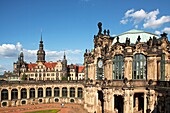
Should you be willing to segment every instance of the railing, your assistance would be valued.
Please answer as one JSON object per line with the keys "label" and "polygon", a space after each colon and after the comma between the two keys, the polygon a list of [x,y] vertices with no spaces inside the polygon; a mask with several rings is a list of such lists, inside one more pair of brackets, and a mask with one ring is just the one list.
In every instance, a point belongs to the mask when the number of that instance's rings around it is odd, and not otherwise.
{"label": "railing", "polygon": [[[36,80],[24,81],[0,81],[0,85],[8,85],[17,84],[15,85],[20,84],[38,84],[36,85],[41,84],[66,84],[64,83],[71,84],[81,84],[85,86],[94,85],[92,86],[107,87],[147,87],[148,85],[148,81],[150,80],[129,80],[123,79],[125,80],[47,80],[43,81],[45,80],[41,80],[35,81]],[[152,86],[157,87],[170,87],[170,82],[168,81],[153,81]]]}

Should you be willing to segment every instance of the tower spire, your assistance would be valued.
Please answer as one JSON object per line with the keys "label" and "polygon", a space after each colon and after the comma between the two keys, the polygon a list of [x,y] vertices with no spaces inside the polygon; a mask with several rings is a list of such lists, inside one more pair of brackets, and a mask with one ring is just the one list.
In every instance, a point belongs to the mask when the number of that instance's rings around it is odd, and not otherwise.
{"label": "tower spire", "polygon": [[64,51],[64,59],[66,59],[65,50]]}
{"label": "tower spire", "polygon": [[42,33],[41,31],[41,36],[40,40],[39,49],[37,52],[37,62],[45,62],[45,52],[43,48],[43,42],[42,37]]}

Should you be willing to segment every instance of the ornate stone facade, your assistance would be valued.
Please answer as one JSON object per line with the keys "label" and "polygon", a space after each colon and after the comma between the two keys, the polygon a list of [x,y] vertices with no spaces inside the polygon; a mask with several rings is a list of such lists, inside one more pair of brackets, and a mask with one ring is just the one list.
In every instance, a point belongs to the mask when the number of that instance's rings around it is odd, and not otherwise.
{"label": "ornate stone facade", "polygon": [[[102,34],[102,23],[99,23],[98,26],[99,30],[98,34],[94,36],[94,47],[91,51],[87,50],[84,54],[84,59],[85,71],[86,79],[89,80],[91,85],[86,85],[87,89],[91,89],[86,92],[86,95],[90,97],[86,101],[85,97],[85,108],[90,112],[103,113],[128,113],[133,113],[162,112],[157,108],[158,104],[157,100],[158,98],[157,81],[170,81],[170,43],[166,33],[161,34],[161,37],[154,34],[138,30],[131,30],[114,37],[112,37],[106,33],[106,29]],[[90,92],[94,93],[92,97],[91,94]],[[170,90],[166,91],[170,93]],[[170,95],[166,93],[165,95]]]}
{"label": "ornate stone facade", "polygon": [[[168,41],[167,34],[163,33],[160,38],[154,34],[142,31],[136,30],[132,30],[119,35],[114,37],[110,37],[110,31],[105,29],[103,34],[102,32],[102,25],[101,21],[98,25],[99,31],[94,37],[94,48],[90,51],[86,50],[84,54],[84,64],[85,70],[80,72],[85,74],[85,80],[81,80],[77,79],[73,81],[77,74],[75,72],[80,71],[75,65],[71,65],[67,66],[70,70],[69,74],[71,75],[68,81],[53,80],[53,81],[30,81],[24,82],[20,81],[12,82],[1,82],[0,93],[1,101],[1,107],[8,106],[14,106],[26,104],[32,104],[51,103],[55,102],[66,103],[75,103],[82,104],[86,110],[90,113],[159,113],[169,113],[170,103],[170,42]],[[15,70],[22,75],[21,69],[25,73],[25,67],[21,64],[24,64],[23,55],[21,53],[19,60],[13,67],[21,66],[20,70],[19,72],[16,67]],[[40,72],[39,66],[45,65],[45,62],[38,62],[37,73]]]}

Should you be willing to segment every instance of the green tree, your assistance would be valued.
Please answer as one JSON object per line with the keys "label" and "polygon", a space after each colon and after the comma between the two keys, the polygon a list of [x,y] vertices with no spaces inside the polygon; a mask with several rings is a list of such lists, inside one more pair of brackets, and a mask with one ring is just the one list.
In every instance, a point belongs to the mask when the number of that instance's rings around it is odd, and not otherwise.
{"label": "green tree", "polygon": [[27,75],[24,73],[21,79],[24,80],[28,79],[27,78]]}

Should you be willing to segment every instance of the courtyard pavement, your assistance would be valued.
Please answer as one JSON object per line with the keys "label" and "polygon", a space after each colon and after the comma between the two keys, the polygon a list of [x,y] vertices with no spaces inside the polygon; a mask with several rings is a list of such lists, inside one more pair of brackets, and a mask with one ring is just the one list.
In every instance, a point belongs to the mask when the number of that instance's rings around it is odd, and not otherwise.
{"label": "courtyard pavement", "polygon": [[57,113],[88,113],[88,112],[84,110],[82,105],[74,104],[65,104],[62,108],[61,104],[58,104],[54,103],[52,104],[45,104],[29,105],[25,105],[14,107],[1,107],[0,109],[0,113],[23,113],[33,111],[41,110],[56,109],[61,110]]}

